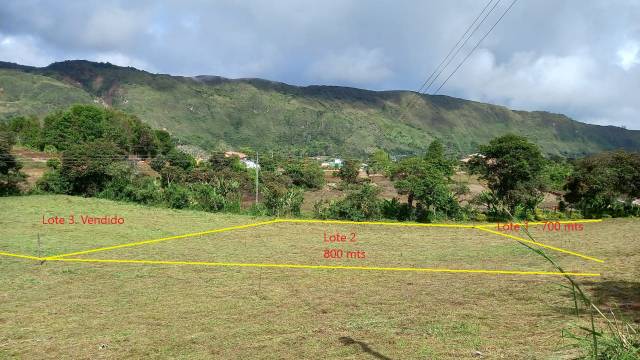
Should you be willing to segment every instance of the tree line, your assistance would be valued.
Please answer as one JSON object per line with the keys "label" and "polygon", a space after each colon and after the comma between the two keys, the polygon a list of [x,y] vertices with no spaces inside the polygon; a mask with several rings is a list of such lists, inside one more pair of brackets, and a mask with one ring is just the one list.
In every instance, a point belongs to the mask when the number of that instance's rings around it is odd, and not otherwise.
{"label": "tree line", "polygon": [[[214,153],[205,161],[198,162],[191,156],[177,149],[175,139],[166,131],[152,129],[132,114],[90,105],[76,105],[66,110],[52,113],[41,120],[33,117],[17,117],[0,125],[0,195],[20,194],[24,178],[20,164],[11,153],[11,147],[15,144],[59,155],[47,161],[47,170],[30,193],[48,193],[90,196],[157,206],[280,216],[299,216],[305,191],[320,189],[326,184],[323,170],[315,159],[291,159],[276,153],[261,158],[259,173],[248,168],[236,157],[227,157],[221,152]],[[640,196],[640,155],[622,150],[597,154],[576,160],[544,156],[538,146],[521,136],[504,135],[480,146],[477,153],[465,165],[448,155],[442,143],[435,139],[422,154],[395,161],[384,150],[377,150],[367,160],[366,171],[381,174],[389,178],[403,199],[381,199],[379,188],[366,176],[360,176],[361,162],[355,159],[345,160],[338,173],[345,196],[337,200],[316,202],[313,213],[315,217],[357,220],[388,219],[425,222],[447,220],[493,220],[513,218],[532,219],[545,216],[570,217],[636,216],[640,213],[633,201]],[[487,190],[469,199],[460,200],[470,192],[466,183],[454,180],[455,173],[462,170],[477,175],[486,185]],[[538,208],[546,191],[563,195],[556,211],[544,213]],[[246,210],[240,205],[254,192],[255,176],[259,177],[260,201]],[[139,160],[144,160],[157,176],[140,168]]]}

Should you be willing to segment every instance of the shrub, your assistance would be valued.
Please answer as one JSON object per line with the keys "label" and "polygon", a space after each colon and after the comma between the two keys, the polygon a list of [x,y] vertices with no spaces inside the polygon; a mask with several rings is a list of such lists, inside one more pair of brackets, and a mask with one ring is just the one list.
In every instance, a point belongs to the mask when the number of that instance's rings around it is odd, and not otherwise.
{"label": "shrub", "polygon": [[224,196],[218,192],[216,188],[208,184],[198,183],[190,186],[195,208],[206,211],[213,212],[224,210],[227,204],[227,202]]}
{"label": "shrub", "polygon": [[133,202],[148,205],[155,205],[162,203],[161,189],[158,183],[154,178],[143,176],[135,176],[129,167],[129,169],[122,168],[118,169],[119,166],[113,166],[111,172],[112,176],[112,180],[108,182],[104,188],[97,196],[103,198],[113,200]]}
{"label": "shrub", "polygon": [[150,167],[155,171],[159,173],[164,167],[166,163],[167,165],[167,160],[165,156],[161,154],[152,159],[149,163]]}
{"label": "shrub", "polygon": [[274,191],[266,191],[264,195],[264,204],[270,215],[280,216],[293,215],[300,215],[300,208],[303,201],[303,191],[298,188],[288,188],[283,193]]}
{"label": "shrub", "polygon": [[13,144],[12,139],[10,134],[6,132],[0,132],[0,195],[9,195],[18,194],[20,191],[19,184],[25,180],[25,175],[19,171],[22,167],[21,165],[11,153],[11,149]]}
{"label": "shrub", "polygon": [[354,221],[359,221],[379,219],[382,214],[382,201],[378,198],[379,188],[369,184],[365,184],[358,190],[350,192],[343,198],[336,201],[326,202],[319,202],[314,205],[314,216],[325,219],[329,218],[338,219],[344,219]]}
{"label": "shrub", "polygon": [[473,219],[476,221],[482,222],[487,221],[487,216],[483,213],[476,213]]}
{"label": "shrub", "polygon": [[125,158],[122,152],[115,144],[103,141],[94,141],[96,142],[84,143],[74,145],[62,153],[62,163],[60,172],[71,185],[71,193],[76,194],[92,196],[100,192],[105,184],[111,180],[113,168],[109,166],[120,159],[124,160]]}
{"label": "shrub", "polygon": [[397,198],[390,199],[392,200],[383,199],[381,203],[381,213],[384,218],[396,220],[400,221],[404,221],[415,220],[415,214],[414,209],[405,203],[401,203]]}
{"label": "shrub", "polygon": [[359,172],[360,165],[358,161],[352,160],[344,160],[343,165],[338,172],[338,176],[346,183],[352,183],[350,184],[356,183]]}
{"label": "shrub", "polygon": [[61,175],[59,171],[55,170],[48,170],[36,183],[36,190],[49,193],[58,194],[68,194],[71,190],[71,185],[64,176]]}
{"label": "shrub", "polygon": [[317,189],[322,187],[325,182],[323,170],[317,162],[313,161],[301,161],[297,162],[291,162],[285,166],[285,173],[292,181],[294,185],[304,187],[310,189]]}
{"label": "shrub", "polygon": [[44,146],[43,151],[48,154],[58,153],[56,152],[58,152],[57,148],[53,145],[48,144]]}
{"label": "shrub", "polygon": [[176,184],[171,184],[167,187],[166,187],[163,194],[164,200],[168,207],[177,209],[181,209],[188,208],[190,204],[190,194],[189,190],[185,186]]}
{"label": "shrub", "polygon": [[170,165],[178,167],[184,170],[189,170],[195,167],[195,160],[192,156],[174,148],[174,149],[170,150],[166,155],[166,160]]}
{"label": "shrub", "polygon": [[21,145],[31,148],[38,148],[41,141],[41,133],[40,124],[37,118],[33,117],[24,117],[23,116],[14,118],[9,121],[9,130],[15,133],[18,141]]}

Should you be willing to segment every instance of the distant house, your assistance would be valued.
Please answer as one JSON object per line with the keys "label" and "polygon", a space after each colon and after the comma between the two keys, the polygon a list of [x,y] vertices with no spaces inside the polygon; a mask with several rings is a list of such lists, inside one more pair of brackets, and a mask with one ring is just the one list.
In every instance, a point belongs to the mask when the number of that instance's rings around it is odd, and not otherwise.
{"label": "distant house", "polygon": [[343,160],[338,158],[335,158],[335,159],[321,163],[321,167],[324,168],[337,169],[342,167],[343,165]]}
{"label": "distant house", "polygon": [[471,154],[466,157],[460,160],[462,161],[460,162],[467,163],[471,160],[476,157],[484,158],[485,156],[481,154],[477,153],[473,153],[475,154]]}
{"label": "distant house", "polygon": [[247,155],[241,152],[231,151],[225,151],[224,154],[225,157],[232,157],[236,156],[242,160],[247,158]]}
{"label": "distant house", "polygon": [[260,169],[260,165],[256,164],[254,161],[244,158],[246,159],[241,159],[241,162],[249,169]]}

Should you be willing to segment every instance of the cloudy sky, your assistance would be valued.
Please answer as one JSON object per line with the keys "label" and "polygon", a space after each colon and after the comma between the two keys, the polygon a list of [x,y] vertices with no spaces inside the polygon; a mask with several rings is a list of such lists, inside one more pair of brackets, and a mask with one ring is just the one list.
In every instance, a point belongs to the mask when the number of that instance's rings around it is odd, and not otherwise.
{"label": "cloudy sky", "polygon": [[[136,67],[153,72],[187,75],[209,74],[230,77],[260,77],[299,85],[322,84],[346,85],[378,90],[393,89],[417,90],[489,0],[428,1],[424,0],[311,0],[112,1],[108,0],[56,1],[9,0],[0,5],[0,60],[38,66],[65,59],[86,59]],[[640,0],[520,0],[441,90],[442,94],[504,105],[516,109],[560,112],[584,122],[640,128]],[[508,6],[512,0],[502,0],[437,81],[432,93]]]}

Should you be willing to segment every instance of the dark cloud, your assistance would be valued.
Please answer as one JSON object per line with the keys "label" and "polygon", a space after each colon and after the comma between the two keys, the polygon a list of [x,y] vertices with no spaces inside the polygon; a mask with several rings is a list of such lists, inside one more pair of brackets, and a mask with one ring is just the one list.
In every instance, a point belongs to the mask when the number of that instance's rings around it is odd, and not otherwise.
{"label": "dark cloud", "polygon": [[[417,89],[485,4],[477,0],[461,0],[453,2],[415,0],[395,1],[340,0],[216,1],[40,1],[6,1],[0,9],[0,60],[43,66],[57,60],[81,58],[133,66],[155,72],[186,75],[209,74],[231,77],[260,77],[297,84],[336,84],[378,89]],[[441,93],[523,109],[561,112],[583,121],[640,129],[640,106],[635,96],[640,84],[640,3],[632,0],[589,2],[574,0],[520,0],[460,71],[442,88]],[[511,0],[502,0],[495,12],[503,11]]]}

